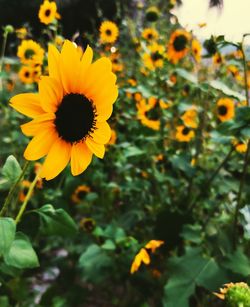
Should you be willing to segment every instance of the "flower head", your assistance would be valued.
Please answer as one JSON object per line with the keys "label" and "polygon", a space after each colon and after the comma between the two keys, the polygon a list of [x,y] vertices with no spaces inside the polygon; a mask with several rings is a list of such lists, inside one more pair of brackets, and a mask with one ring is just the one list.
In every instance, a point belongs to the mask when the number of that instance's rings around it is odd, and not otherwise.
{"label": "flower head", "polygon": [[25,135],[34,137],[28,145],[24,153],[24,157],[28,160],[37,160],[47,155],[41,170],[40,176],[49,180],[55,177],[71,162],[71,171],[73,175],[78,175],[84,171],[91,162],[93,153],[99,158],[103,158],[105,151],[104,144],[108,143],[111,135],[111,129],[106,121],[111,116],[113,105],[118,95],[118,90],[116,84],[116,76],[111,72],[112,66],[111,61],[104,57],[92,63],[93,51],[89,46],[81,58],[75,46],[72,42],[65,40],[61,53],[52,45],[49,46],[48,58],[49,76],[41,78],[39,82],[39,93],[35,94],[20,94],[13,97],[10,102],[11,106],[21,113],[32,118],[32,121],[21,126],[22,131]]}
{"label": "flower head", "polygon": [[52,23],[55,19],[59,19],[60,17],[60,16],[57,12],[57,7],[56,2],[52,1],[45,0],[41,6],[40,7],[38,15],[39,18],[41,23],[43,23],[47,25]]}
{"label": "flower head", "polygon": [[179,62],[179,60],[183,58],[187,53],[189,49],[188,46],[188,45],[190,38],[190,34],[186,31],[182,29],[178,29],[172,33],[168,44],[168,59],[175,64]]}
{"label": "flower head", "polygon": [[117,26],[114,22],[110,21],[103,21],[100,27],[100,37],[101,43],[105,44],[106,43],[114,43],[117,39],[119,35],[119,30]]}
{"label": "flower head", "polygon": [[23,40],[21,44],[20,44],[18,48],[17,55],[20,59],[21,63],[30,65],[33,64],[42,64],[44,55],[44,51],[42,47],[39,44],[32,40]]}
{"label": "flower head", "polygon": [[223,121],[229,120],[233,118],[235,114],[235,108],[233,100],[232,100],[228,98],[222,98],[218,100],[217,105],[217,114],[220,120]]}
{"label": "flower head", "polygon": [[176,127],[176,139],[180,142],[189,142],[194,138],[195,134],[193,130],[183,125]]}
{"label": "flower head", "polygon": [[224,288],[220,288],[220,293],[218,293],[214,292],[213,294],[217,296],[219,298],[223,300],[226,300],[230,307],[231,306],[250,306],[250,290],[249,286],[245,283],[244,282],[232,283],[232,282],[224,285]]}

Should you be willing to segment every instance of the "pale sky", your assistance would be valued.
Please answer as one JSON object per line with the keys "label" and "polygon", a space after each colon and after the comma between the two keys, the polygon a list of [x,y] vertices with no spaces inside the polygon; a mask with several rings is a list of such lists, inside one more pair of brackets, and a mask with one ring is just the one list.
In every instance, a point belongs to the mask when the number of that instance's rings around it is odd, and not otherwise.
{"label": "pale sky", "polygon": [[[209,38],[212,34],[217,36],[220,35],[225,35],[226,39],[230,41],[237,42],[241,41],[243,34],[250,33],[250,0],[224,0],[224,5],[222,9],[214,8],[212,9],[208,8],[208,0],[183,0],[183,5],[172,12],[178,17],[178,19],[181,25],[193,31],[196,36],[201,39]],[[207,26],[203,28],[199,28],[198,24],[202,23],[207,23]]]}

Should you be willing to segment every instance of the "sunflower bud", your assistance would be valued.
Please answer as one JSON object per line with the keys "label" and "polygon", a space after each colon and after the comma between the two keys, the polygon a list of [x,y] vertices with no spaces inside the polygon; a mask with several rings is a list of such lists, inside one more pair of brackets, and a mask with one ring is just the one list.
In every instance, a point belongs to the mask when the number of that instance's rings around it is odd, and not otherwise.
{"label": "sunflower bud", "polygon": [[245,307],[250,306],[250,290],[249,286],[245,283],[241,282],[242,283],[237,283],[233,286],[229,288],[225,296],[225,299],[228,304],[228,306],[232,307],[237,306],[243,306]]}
{"label": "sunflower bud", "polygon": [[146,12],[146,19],[151,22],[154,22],[158,20],[160,12],[159,11],[157,7],[153,6],[152,6],[148,8]]}
{"label": "sunflower bud", "polygon": [[10,33],[13,33],[14,31],[14,27],[11,25],[7,25],[3,28],[4,32],[4,36],[6,36]]}

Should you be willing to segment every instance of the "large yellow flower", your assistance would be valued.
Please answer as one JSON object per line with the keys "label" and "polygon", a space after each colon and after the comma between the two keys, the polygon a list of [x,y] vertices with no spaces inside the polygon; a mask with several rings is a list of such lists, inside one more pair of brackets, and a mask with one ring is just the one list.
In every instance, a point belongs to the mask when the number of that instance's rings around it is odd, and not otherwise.
{"label": "large yellow flower", "polygon": [[175,64],[179,62],[179,60],[183,58],[187,53],[189,49],[188,44],[190,39],[190,35],[187,31],[180,29],[178,29],[171,34],[168,46],[168,59]]}
{"label": "large yellow flower", "polygon": [[40,7],[38,15],[39,18],[41,23],[43,23],[47,25],[51,23],[56,19],[59,19],[60,17],[60,16],[57,12],[57,7],[56,2],[53,1],[51,2],[47,0],[45,0],[41,6]]}
{"label": "large yellow flower", "polygon": [[118,95],[118,89],[116,85],[116,76],[111,72],[112,66],[111,61],[104,57],[92,63],[93,53],[92,49],[88,46],[81,59],[75,45],[69,41],[65,41],[60,54],[53,45],[49,45],[48,60],[49,76],[41,78],[39,82],[39,93],[35,94],[21,94],[14,96],[11,100],[11,106],[21,113],[32,118],[32,121],[21,126],[23,133],[28,136],[33,136],[24,153],[24,157],[28,160],[37,160],[47,155],[41,170],[40,176],[49,180],[57,176],[67,165],[71,159],[71,171],[73,175],[77,175],[83,172],[91,162],[93,153],[99,158],[103,158],[105,151],[104,144],[108,143],[111,135],[111,129],[106,121],[111,116],[113,105]]}
{"label": "large yellow flower", "polygon": [[217,114],[220,120],[223,121],[229,120],[233,118],[235,114],[235,110],[234,101],[228,98],[222,98],[218,100],[217,105]]}
{"label": "large yellow flower", "polygon": [[44,51],[42,47],[39,44],[32,40],[23,40],[21,44],[20,44],[18,48],[17,55],[20,59],[23,64],[42,64],[44,55]]}
{"label": "large yellow flower", "polygon": [[101,42],[105,44],[106,43],[114,43],[117,39],[119,34],[119,30],[117,26],[114,22],[110,21],[103,21],[100,27],[100,38]]}

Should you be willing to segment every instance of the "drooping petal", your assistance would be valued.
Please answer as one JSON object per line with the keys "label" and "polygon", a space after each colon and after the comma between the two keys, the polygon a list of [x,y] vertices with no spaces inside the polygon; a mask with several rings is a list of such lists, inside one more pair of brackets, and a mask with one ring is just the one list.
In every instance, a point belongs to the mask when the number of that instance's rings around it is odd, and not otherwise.
{"label": "drooping petal", "polygon": [[102,144],[98,144],[91,139],[92,138],[87,138],[86,141],[85,141],[89,149],[98,157],[102,159],[104,157],[105,151],[105,146]]}
{"label": "drooping petal", "polygon": [[59,52],[55,46],[51,44],[49,44],[48,53],[48,62],[49,76],[55,79],[59,82],[60,80],[59,61],[60,54]]}
{"label": "drooping petal", "polygon": [[52,127],[53,120],[55,119],[55,114],[53,113],[46,113],[37,117],[33,120],[32,121],[25,124],[21,125],[21,129],[23,133],[27,136],[31,136],[35,135],[48,127]]}
{"label": "drooping petal", "polygon": [[19,94],[11,98],[10,103],[10,104],[14,109],[23,114],[29,117],[34,118],[44,113],[44,110],[42,109],[39,97],[39,94],[27,93],[23,94]]}
{"label": "drooping petal", "polygon": [[105,144],[109,142],[111,135],[111,130],[109,124],[106,122],[97,122],[96,124],[96,128],[92,134],[91,132],[91,136],[93,139],[93,141],[99,144]]}
{"label": "drooping petal", "polygon": [[57,135],[53,127],[47,127],[49,128],[45,129],[37,134],[30,142],[27,147],[24,153],[24,155],[25,159],[33,161],[41,158],[46,155],[49,151],[52,145],[56,139]]}
{"label": "drooping petal", "polygon": [[63,84],[64,90],[67,93],[75,93],[77,89],[79,73],[80,71],[80,59],[76,48],[73,43],[67,40],[64,43],[61,53],[60,58],[60,71],[61,79]]}
{"label": "drooping petal", "polygon": [[50,113],[56,112],[58,106],[62,100],[63,94],[63,90],[59,82],[55,79],[48,77],[43,77],[39,82],[39,92],[41,103],[42,108],[47,112]]}
{"label": "drooping petal", "polygon": [[46,180],[50,180],[56,177],[67,165],[70,159],[72,145],[71,144],[66,142],[59,138],[57,138],[56,142],[53,144],[48,154],[42,167],[41,173],[40,174],[41,178],[45,178]]}
{"label": "drooping petal", "polygon": [[72,145],[71,160],[71,171],[73,176],[75,176],[81,174],[88,166],[91,162],[92,158],[92,153],[83,141]]}

